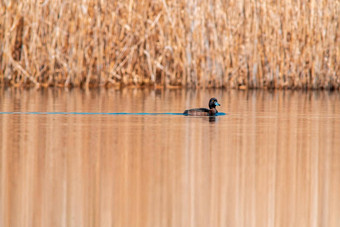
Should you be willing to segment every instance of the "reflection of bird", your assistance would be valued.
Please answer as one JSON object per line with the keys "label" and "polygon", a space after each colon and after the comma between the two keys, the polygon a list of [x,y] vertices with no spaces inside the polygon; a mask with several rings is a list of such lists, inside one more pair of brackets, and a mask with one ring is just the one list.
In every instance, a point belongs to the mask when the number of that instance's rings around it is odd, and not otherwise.
{"label": "reflection of bird", "polygon": [[185,110],[183,114],[185,115],[196,116],[215,116],[218,112],[216,108],[216,106],[220,106],[216,98],[211,98],[209,101],[209,109],[205,108],[198,108]]}

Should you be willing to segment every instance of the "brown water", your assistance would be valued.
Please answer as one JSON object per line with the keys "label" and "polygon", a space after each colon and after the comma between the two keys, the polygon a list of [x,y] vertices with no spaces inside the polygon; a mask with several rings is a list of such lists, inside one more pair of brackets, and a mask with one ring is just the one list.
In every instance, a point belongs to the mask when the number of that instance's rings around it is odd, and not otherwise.
{"label": "brown water", "polygon": [[30,114],[0,114],[0,226],[194,226],[235,226],[239,227],[260,226],[311,226],[340,227],[340,93],[281,91],[277,92],[204,90],[200,92],[176,90],[101,90],[89,91],[53,89],[36,91],[32,90],[9,89],[0,91],[0,111],[5,112],[19,111],[66,112],[168,112],[181,113],[185,108],[206,106],[210,97],[216,96],[222,106],[218,109],[228,115],[214,118],[171,115],[110,115]]}

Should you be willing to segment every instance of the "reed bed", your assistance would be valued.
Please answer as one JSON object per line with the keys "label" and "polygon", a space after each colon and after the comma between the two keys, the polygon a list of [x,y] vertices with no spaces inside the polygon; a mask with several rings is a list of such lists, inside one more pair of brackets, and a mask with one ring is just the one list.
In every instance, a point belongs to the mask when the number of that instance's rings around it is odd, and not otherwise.
{"label": "reed bed", "polygon": [[20,0],[0,0],[0,84],[4,86],[44,86],[77,87],[122,86],[189,87],[223,87],[244,89],[248,88],[329,89],[340,89],[340,2],[336,0],[291,0],[283,1],[255,0],[231,1],[163,0],[116,1],[100,0]]}

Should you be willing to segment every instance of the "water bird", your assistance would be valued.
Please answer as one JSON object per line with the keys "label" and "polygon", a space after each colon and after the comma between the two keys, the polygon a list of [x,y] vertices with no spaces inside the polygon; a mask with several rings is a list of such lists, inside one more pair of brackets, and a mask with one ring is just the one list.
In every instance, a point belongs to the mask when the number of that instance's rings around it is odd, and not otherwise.
{"label": "water bird", "polygon": [[196,116],[215,116],[218,112],[216,108],[216,106],[221,106],[218,102],[216,98],[211,98],[209,101],[209,109],[205,108],[198,108],[185,110],[183,114],[185,115]]}

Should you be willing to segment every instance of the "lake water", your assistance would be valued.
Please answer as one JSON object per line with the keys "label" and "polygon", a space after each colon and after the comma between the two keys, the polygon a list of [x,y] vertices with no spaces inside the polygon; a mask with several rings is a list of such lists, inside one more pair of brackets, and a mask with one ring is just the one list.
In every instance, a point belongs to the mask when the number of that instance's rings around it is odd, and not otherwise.
{"label": "lake water", "polygon": [[[114,90],[66,90],[62,89],[28,90],[13,89],[0,90],[0,222],[1,226],[177,226],[220,226],[243,227],[256,226],[315,226],[340,227],[340,92],[264,91],[208,90],[201,91],[132,89]],[[210,97],[216,97],[222,105],[218,110],[227,114],[216,118],[175,115],[131,115],[22,113],[27,112],[50,112],[105,113],[121,112],[140,113],[182,113],[186,108],[207,106]]]}

